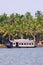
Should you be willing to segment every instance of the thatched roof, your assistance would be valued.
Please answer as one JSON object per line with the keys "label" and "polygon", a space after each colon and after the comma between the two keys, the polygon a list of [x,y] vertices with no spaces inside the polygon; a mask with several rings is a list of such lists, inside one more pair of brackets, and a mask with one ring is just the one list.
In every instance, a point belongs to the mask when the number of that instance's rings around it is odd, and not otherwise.
{"label": "thatched roof", "polygon": [[15,43],[15,42],[22,43],[33,43],[34,41],[35,40],[23,39],[13,39],[15,40],[10,40],[10,42]]}
{"label": "thatched roof", "polygon": [[16,43],[15,40],[8,40],[12,43]]}

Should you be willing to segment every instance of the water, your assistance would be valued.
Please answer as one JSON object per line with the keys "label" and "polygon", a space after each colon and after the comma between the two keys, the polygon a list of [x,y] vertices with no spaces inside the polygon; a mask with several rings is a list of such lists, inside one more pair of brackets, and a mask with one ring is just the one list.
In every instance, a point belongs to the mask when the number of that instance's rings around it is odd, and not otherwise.
{"label": "water", "polygon": [[8,49],[9,48],[4,48],[2,49],[1,47],[0,52],[0,65],[43,65],[43,48],[14,48]]}

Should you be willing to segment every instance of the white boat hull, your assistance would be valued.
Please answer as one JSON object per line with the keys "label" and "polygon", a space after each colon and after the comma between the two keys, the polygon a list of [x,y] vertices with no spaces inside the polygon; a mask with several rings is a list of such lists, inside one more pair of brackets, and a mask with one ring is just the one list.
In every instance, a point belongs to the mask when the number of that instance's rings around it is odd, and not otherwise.
{"label": "white boat hull", "polygon": [[33,47],[37,47],[35,45],[35,41],[34,40],[22,39],[14,39],[16,40],[10,42],[12,42],[13,47],[23,48],[23,47],[27,48],[28,46],[28,48]]}

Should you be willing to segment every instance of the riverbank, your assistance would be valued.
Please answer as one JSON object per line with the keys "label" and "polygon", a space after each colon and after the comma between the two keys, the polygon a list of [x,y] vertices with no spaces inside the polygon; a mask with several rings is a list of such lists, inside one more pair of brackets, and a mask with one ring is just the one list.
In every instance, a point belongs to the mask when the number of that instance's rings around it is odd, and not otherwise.
{"label": "riverbank", "polygon": [[38,48],[43,47],[43,45],[39,45],[37,46]]}
{"label": "riverbank", "polygon": [[[0,44],[0,48],[6,48],[8,47],[4,44]],[[43,46],[43,45],[38,45],[36,47],[38,48],[42,48]],[[9,46],[9,48],[10,48],[10,47]],[[12,48],[13,48],[13,47],[12,46]]]}
{"label": "riverbank", "polygon": [[6,48],[5,44],[0,44],[0,48]]}

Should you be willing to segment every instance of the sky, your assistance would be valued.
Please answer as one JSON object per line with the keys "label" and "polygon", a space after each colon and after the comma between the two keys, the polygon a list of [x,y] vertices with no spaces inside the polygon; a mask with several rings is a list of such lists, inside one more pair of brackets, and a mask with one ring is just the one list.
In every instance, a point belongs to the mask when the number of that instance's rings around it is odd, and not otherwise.
{"label": "sky", "polygon": [[21,14],[25,14],[26,12],[30,12],[34,17],[35,12],[38,10],[42,11],[43,13],[43,0],[0,0],[0,15],[4,13],[7,13],[5,14],[9,15],[13,13],[15,14],[16,13]]}

